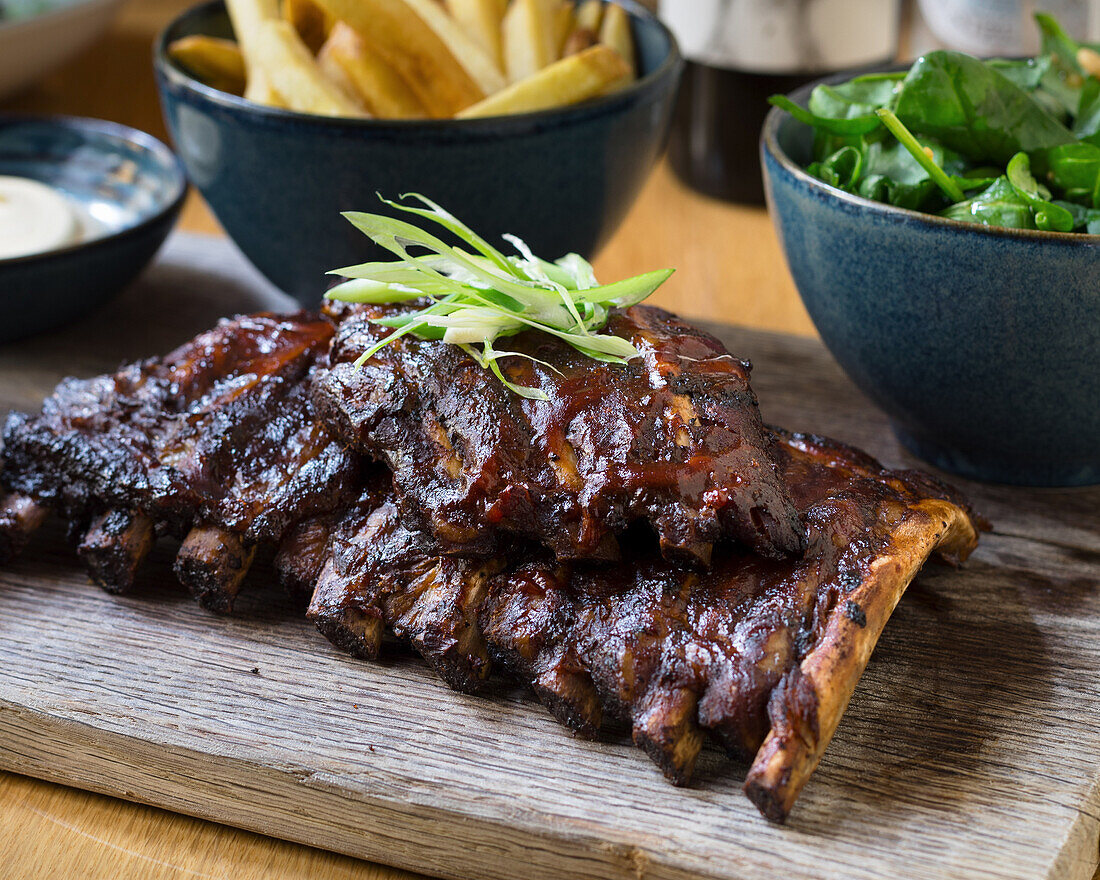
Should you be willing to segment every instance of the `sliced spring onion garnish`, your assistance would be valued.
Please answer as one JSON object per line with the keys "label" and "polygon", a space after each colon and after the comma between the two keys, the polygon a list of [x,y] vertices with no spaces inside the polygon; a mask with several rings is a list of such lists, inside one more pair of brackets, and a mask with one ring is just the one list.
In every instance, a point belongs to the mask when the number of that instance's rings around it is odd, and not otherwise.
{"label": "sliced spring onion garnish", "polygon": [[537,257],[519,237],[503,236],[517,250],[517,256],[502,253],[450,213],[422,195],[413,193],[401,197],[420,201],[422,208],[381,199],[389,207],[435,222],[466,244],[470,250],[453,247],[429,232],[409,222],[377,214],[349,212],[343,215],[377,244],[397,255],[397,261],[366,263],[334,270],[328,273],[349,279],[328,291],[326,298],[356,303],[387,304],[428,299],[425,306],[374,321],[395,331],[363,353],[356,363],[361,365],[386,345],[407,334],[458,346],[519,396],[546,400],[544,392],[509,382],[497,363],[500,359],[527,355],[495,348],[496,340],[531,329],[554,335],[594,361],[624,363],[641,355],[629,340],[598,332],[606,326],[611,307],[625,308],[643,301],[673,273],[671,269],[651,272],[608,285],[599,285],[591,265],[575,253],[550,262]]}

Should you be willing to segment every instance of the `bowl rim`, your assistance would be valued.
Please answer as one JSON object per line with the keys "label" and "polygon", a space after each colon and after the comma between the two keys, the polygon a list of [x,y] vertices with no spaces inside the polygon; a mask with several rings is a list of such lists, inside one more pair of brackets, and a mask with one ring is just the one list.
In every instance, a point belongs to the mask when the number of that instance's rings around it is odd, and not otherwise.
{"label": "bowl rim", "polygon": [[126,0],[77,0],[77,2],[68,3],[58,7],[51,8],[24,18],[16,18],[8,20],[0,19],[0,37],[6,37],[24,28],[30,29],[31,26],[52,20],[60,20],[78,10],[82,10],[92,6],[96,6],[108,8],[121,5]]}
{"label": "bowl rim", "polygon": [[[786,110],[773,106],[767,114],[761,134],[760,145],[783,169],[799,181],[825,196],[864,210],[876,213],[895,222],[905,220],[938,229],[954,229],[1001,238],[1053,242],[1077,246],[1100,246],[1100,235],[1084,232],[1066,232],[998,227],[971,221],[959,220],[899,207],[846,192],[813,176],[785,153],[778,141],[778,133],[781,125],[789,120],[798,123]],[[818,85],[845,81],[855,74],[844,72],[817,79],[800,87],[787,94],[792,100],[805,97]],[[904,70],[909,68],[904,65],[891,65],[866,70],[860,69],[859,74]]]}
{"label": "bowl rim", "polygon": [[624,89],[577,104],[531,112],[465,119],[391,119],[325,116],[263,105],[233,94],[214,89],[189,74],[174,62],[167,54],[168,34],[184,19],[202,10],[225,6],[224,0],[205,0],[174,17],[160,32],[154,41],[153,56],[155,69],[174,84],[225,108],[251,113],[260,118],[289,120],[315,124],[320,128],[362,129],[366,131],[393,132],[415,131],[428,133],[471,132],[488,129],[499,131],[502,126],[514,126],[518,129],[525,129],[541,123],[566,122],[590,117],[606,109],[627,105],[637,96],[649,93],[683,66],[684,60],[674,34],[661,20],[635,0],[615,0],[631,17],[659,30],[668,42],[669,52],[656,68]]}
{"label": "bowl rim", "polygon": [[56,127],[83,132],[88,130],[120,136],[131,142],[151,150],[168,160],[167,165],[173,170],[174,194],[162,203],[159,208],[135,224],[125,226],[107,234],[46,251],[0,259],[0,272],[9,267],[60,258],[138,235],[181,208],[188,192],[188,183],[181,160],[168,146],[151,134],[120,123],[88,117],[54,114],[14,114],[0,118],[0,129],[31,123],[52,125]]}

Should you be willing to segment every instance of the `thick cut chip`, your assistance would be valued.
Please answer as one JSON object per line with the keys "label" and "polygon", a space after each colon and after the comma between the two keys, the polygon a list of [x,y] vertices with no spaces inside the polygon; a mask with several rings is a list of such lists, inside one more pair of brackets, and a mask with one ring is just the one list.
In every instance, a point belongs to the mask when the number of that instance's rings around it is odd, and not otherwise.
{"label": "thick cut chip", "polygon": [[607,3],[599,31],[600,42],[608,46],[617,52],[629,66],[631,78],[635,75],[635,49],[629,16],[622,7],[614,3]]}
{"label": "thick cut chip", "polygon": [[[443,37],[454,37],[454,30],[448,29],[441,35],[417,14],[427,9],[418,3],[416,12],[406,0],[317,0],[318,4],[336,20],[344,21],[358,33],[372,50],[377,51],[411,88],[431,116],[447,118],[481,100],[489,93],[455,54],[451,46]],[[439,7],[433,11],[446,18],[445,12]],[[429,8],[434,0],[425,0]],[[474,53],[482,51],[474,45]],[[452,21],[451,25],[457,30],[458,25]]]}
{"label": "thick cut chip", "polygon": [[287,108],[301,112],[340,117],[364,116],[362,107],[355,100],[326,78],[316,64],[310,52],[290,23],[278,19],[262,22],[254,38],[252,53],[249,59],[250,69],[263,71],[272,88],[281,97]]}
{"label": "thick cut chip", "polygon": [[531,76],[558,58],[554,0],[514,0],[504,17],[502,26],[503,54],[506,74],[509,82],[516,83]]}
{"label": "thick cut chip", "polygon": [[613,90],[630,79],[630,69],[617,52],[606,46],[598,45],[589,47],[553,63],[527,78],[513,84],[458,114],[460,118],[470,118],[525,113],[582,102]]}
{"label": "thick cut chip", "polygon": [[168,48],[170,57],[207,85],[222,91],[243,95],[246,87],[247,75],[243,56],[237,43],[233,41],[201,35],[192,35],[173,41]]}
{"label": "thick cut chip", "polygon": [[445,6],[453,18],[466,29],[469,33],[489,55],[499,69],[504,70],[502,50],[501,25],[504,9],[498,0],[445,0]]}
{"label": "thick cut chip", "polygon": [[346,24],[338,22],[333,28],[318,57],[318,65],[325,74],[357,97],[372,116],[380,118],[421,118],[427,116],[427,111],[409,86],[381,56],[373,50]]}

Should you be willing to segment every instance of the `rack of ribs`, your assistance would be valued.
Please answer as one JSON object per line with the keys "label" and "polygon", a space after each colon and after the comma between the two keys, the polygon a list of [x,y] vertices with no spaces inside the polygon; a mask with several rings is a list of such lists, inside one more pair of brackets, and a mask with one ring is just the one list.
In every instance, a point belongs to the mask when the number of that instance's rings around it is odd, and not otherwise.
{"label": "rack of ribs", "polygon": [[314,392],[318,411],[345,442],[391,469],[403,518],[433,534],[446,554],[490,554],[506,535],[523,537],[549,546],[559,559],[618,558],[617,536],[639,519],[652,524],[666,558],[707,566],[715,542],[731,538],[762,555],[780,557],[801,553],[803,528],[780,474],[748,380],[749,365],[729,353],[716,339],[660,309],[639,306],[612,315],[607,332],[632,340],[643,356],[625,365],[596,363],[550,335],[528,332],[507,340],[509,350],[522,355],[501,361],[510,382],[542,390],[549,400],[530,400],[517,395],[457,347],[405,337],[391,343],[359,367],[352,362],[391,331],[371,322],[394,307],[332,305],[327,308],[340,322],[332,350],[333,368],[320,377]]}
{"label": "rack of ribs", "polygon": [[952,490],[917,472],[891,472],[863,453],[824,438],[774,432],[776,457],[805,524],[805,556],[776,560],[728,546],[717,551],[707,572],[668,565],[645,534],[627,536],[619,564],[559,560],[543,549],[531,546],[488,559],[459,559],[435,555],[431,541],[403,526],[383,486],[365,494],[359,506],[336,526],[308,613],[338,648],[375,658],[386,626],[406,637],[451,686],[468,691],[484,680],[490,663],[530,684],[557,719],[584,736],[597,736],[605,716],[630,723],[634,740],[675,784],[687,784],[706,735],[734,755],[754,760],[744,789],[765,816],[782,821],[823,754],[886,622],[911,579],[934,551],[947,562],[961,562],[975,546],[980,521]]}
{"label": "rack of ribs", "polygon": [[4,428],[2,483],[9,494],[0,506],[0,557],[16,554],[52,508],[66,517],[74,534],[84,536],[77,549],[92,578],[108,591],[125,592],[157,535],[168,533],[184,538],[176,560],[176,573],[205,607],[228,612],[260,542],[277,543],[297,522],[337,508],[356,483],[359,463],[312,414],[310,379],[324,365],[333,331],[330,321],[311,313],[282,316],[260,314],[225,321],[166,356],[126,366],[114,374],[62,382],[36,415],[11,413]]}
{"label": "rack of ribs", "polygon": [[[52,509],[67,518],[92,579],[121,592],[158,534],[183,536],[175,572],[206,608],[229,611],[258,545],[277,546],[276,565],[285,584],[310,601],[308,614],[335,646],[369,660],[379,656],[387,630],[408,642],[453,689],[478,690],[494,669],[529,684],[553,715],[579,735],[598,737],[607,720],[626,721],[636,741],[674,784],[688,784],[706,737],[752,762],[745,791],[766,817],[782,821],[822,756],[891,611],[932,553],[960,562],[971,552],[982,522],[952,490],[919,473],[887,471],[875,460],[841,443],[759,427],[745,367],[719,344],[656,310],[632,309],[612,328],[632,328],[646,368],[616,384],[596,366],[599,395],[610,396],[613,419],[597,397],[585,398],[578,365],[533,339],[516,339],[516,350],[553,357],[562,375],[522,365],[508,367],[513,382],[542,385],[551,401],[540,408],[510,399],[448,351],[394,347],[361,375],[347,363],[330,367],[330,343],[343,358],[365,341],[361,311],[253,316],[226,321],[165,357],[89,380],[65,380],[36,415],[11,414],[4,431],[0,555],[11,556]],[[490,507],[513,522],[456,554],[439,523],[461,519],[462,504],[431,507],[426,515],[410,515],[418,498],[455,497],[465,469],[474,468],[500,492]],[[725,472],[733,487],[727,495],[703,490],[703,470],[734,467],[747,460],[723,457],[722,442],[749,456],[745,478]],[[550,508],[543,519],[533,517],[530,498],[519,503],[501,479]],[[492,450],[471,433],[493,413]],[[422,370],[450,370],[452,397]],[[351,436],[382,463],[366,461],[338,439]],[[411,480],[413,462],[433,477],[403,487],[401,473]],[[547,482],[556,459],[571,468],[559,483]],[[592,494],[553,489],[592,479]],[[557,522],[566,540],[535,539]]]}

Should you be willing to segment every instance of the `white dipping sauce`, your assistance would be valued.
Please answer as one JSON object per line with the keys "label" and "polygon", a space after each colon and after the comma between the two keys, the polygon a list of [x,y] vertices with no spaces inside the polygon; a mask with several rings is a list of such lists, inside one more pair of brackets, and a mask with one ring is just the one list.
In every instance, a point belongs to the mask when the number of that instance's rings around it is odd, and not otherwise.
{"label": "white dipping sauce", "polygon": [[82,232],[77,210],[73,203],[58,191],[43,183],[22,177],[0,176],[0,259],[26,256],[56,249],[77,242]]}

